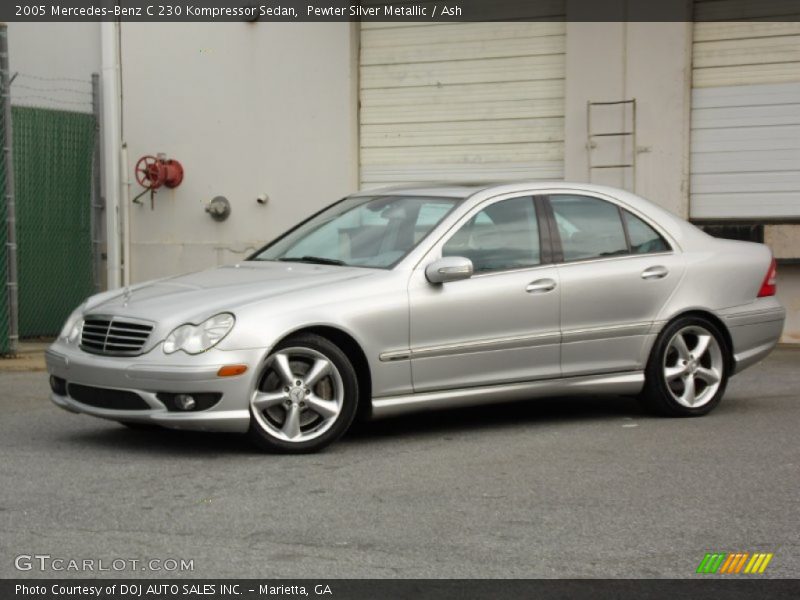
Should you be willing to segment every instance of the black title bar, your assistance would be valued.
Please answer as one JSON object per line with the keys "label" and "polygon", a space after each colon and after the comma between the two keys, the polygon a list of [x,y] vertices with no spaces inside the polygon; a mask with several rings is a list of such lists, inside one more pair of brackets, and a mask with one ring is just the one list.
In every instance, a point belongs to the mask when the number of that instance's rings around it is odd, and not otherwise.
{"label": "black title bar", "polygon": [[4,0],[0,5],[0,21],[51,22],[82,22],[105,21],[138,22],[322,22],[345,21],[408,22],[506,21],[510,20],[605,21],[713,21],[746,20],[800,21],[800,0],[785,0],[777,4],[758,0],[639,0],[489,0],[420,1],[404,0],[382,2],[375,0],[234,0],[158,1],[60,0],[46,2],[41,0]]}
{"label": "black title bar", "polygon": [[671,600],[678,598],[722,598],[729,600],[760,598],[780,599],[800,597],[800,580],[775,580],[738,577],[733,578],[705,578],[700,576],[692,579],[608,580],[379,580],[274,580],[270,579],[224,580],[176,580],[52,579],[0,580],[0,597],[6,600],[74,600],[92,598],[107,600],[130,600],[136,598],[155,600],[202,600],[226,598],[233,600],[273,600],[293,598],[305,598],[341,600],[370,600],[379,599],[437,600],[455,598],[462,600],[494,598],[568,598],[572,600],[636,599]]}

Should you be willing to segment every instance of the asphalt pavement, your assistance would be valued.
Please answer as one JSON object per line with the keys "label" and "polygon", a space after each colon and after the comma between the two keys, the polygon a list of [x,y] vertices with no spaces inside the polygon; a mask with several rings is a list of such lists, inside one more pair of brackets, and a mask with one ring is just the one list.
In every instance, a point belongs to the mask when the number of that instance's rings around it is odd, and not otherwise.
{"label": "asphalt pavement", "polygon": [[0,372],[0,577],[87,577],[93,572],[17,570],[14,562],[19,555],[50,555],[52,559],[105,561],[192,560],[193,571],[157,572],[128,567],[98,576],[311,578],[316,577],[440,578],[463,577],[691,577],[706,552],[767,552],[775,554],[762,577],[798,577],[800,567],[800,350],[780,349],[766,361],[733,378],[722,404],[710,416],[694,419],[668,419],[649,416],[630,398],[560,398],[403,417],[365,425],[320,455],[274,456],[260,453],[241,436],[167,431],[132,431],[114,423],[67,413],[50,404],[45,372]]}

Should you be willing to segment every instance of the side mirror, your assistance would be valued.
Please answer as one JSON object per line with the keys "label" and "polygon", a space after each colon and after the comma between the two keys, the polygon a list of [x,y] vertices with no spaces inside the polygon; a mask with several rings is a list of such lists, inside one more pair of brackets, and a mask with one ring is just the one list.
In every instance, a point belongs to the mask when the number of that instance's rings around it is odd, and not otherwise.
{"label": "side mirror", "polygon": [[455,257],[445,257],[435,261],[428,265],[425,270],[426,277],[430,283],[438,284],[470,278],[473,274],[473,265],[471,260],[467,258],[454,256]]}

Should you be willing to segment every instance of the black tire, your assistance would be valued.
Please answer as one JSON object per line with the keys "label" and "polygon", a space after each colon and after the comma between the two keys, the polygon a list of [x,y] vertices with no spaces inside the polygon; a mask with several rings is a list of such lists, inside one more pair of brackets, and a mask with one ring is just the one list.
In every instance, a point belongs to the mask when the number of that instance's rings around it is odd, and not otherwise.
{"label": "black tire", "polygon": [[[317,452],[340,438],[348,429],[353,421],[357,411],[359,394],[358,381],[354,367],[344,352],[336,345],[326,338],[315,334],[298,334],[279,343],[270,353],[270,358],[285,349],[307,349],[323,355],[335,368],[341,380],[342,394],[340,409],[337,416],[331,419],[333,423],[317,437],[303,441],[290,441],[278,438],[262,425],[267,416],[262,412],[262,419],[258,419],[254,413],[255,408],[251,402],[250,409],[251,416],[248,437],[263,450],[274,453],[296,454]],[[257,385],[259,390],[264,390],[265,382],[270,373],[268,358],[259,377]]]}
{"label": "black tire", "polygon": [[[663,416],[676,417],[694,417],[706,415],[720,403],[725,392],[729,376],[730,352],[725,337],[715,323],[701,316],[690,315],[684,317],[680,317],[666,326],[659,335],[651,351],[645,373],[645,385],[639,397],[642,403],[649,411]],[[686,406],[676,397],[677,393],[667,383],[666,366],[675,361],[675,368],[679,368],[677,351],[670,344],[677,334],[686,331],[690,340],[693,332],[704,331],[711,335],[721,354],[721,361],[715,366],[707,361],[715,360],[716,356],[712,357],[710,349],[695,361],[694,354],[690,360],[695,368],[701,369],[709,365],[714,366],[712,372],[719,374],[718,387],[713,394],[709,392],[703,402],[697,406]],[[706,362],[705,354],[709,355]],[[686,364],[685,360],[679,362]]]}

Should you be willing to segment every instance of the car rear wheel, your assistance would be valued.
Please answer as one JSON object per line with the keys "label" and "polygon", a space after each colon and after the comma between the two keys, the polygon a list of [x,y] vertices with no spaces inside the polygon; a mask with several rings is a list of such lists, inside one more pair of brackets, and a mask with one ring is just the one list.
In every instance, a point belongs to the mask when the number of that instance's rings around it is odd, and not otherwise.
{"label": "car rear wheel", "polygon": [[347,356],[337,346],[327,339],[313,334],[302,334],[288,339],[278,345],[267,358],[250,403],[251,422],[249,436],[263,449],[274,452],[291,453],[304,453],[318,451],[336,440],[348,429],[356,413],[358,398],[358,386],[355,371]]}
{"label": "car rear wheel", "polygon": [[662,331],[653,347],[646,371],[646,381],[642,396],[646,405],[655,412],[669,416],[699,416],[707,414],[721,401],[728,381],[727,350],[725,339],[715,324],[704,318],[691,316],[681,318],[670,324]]}

